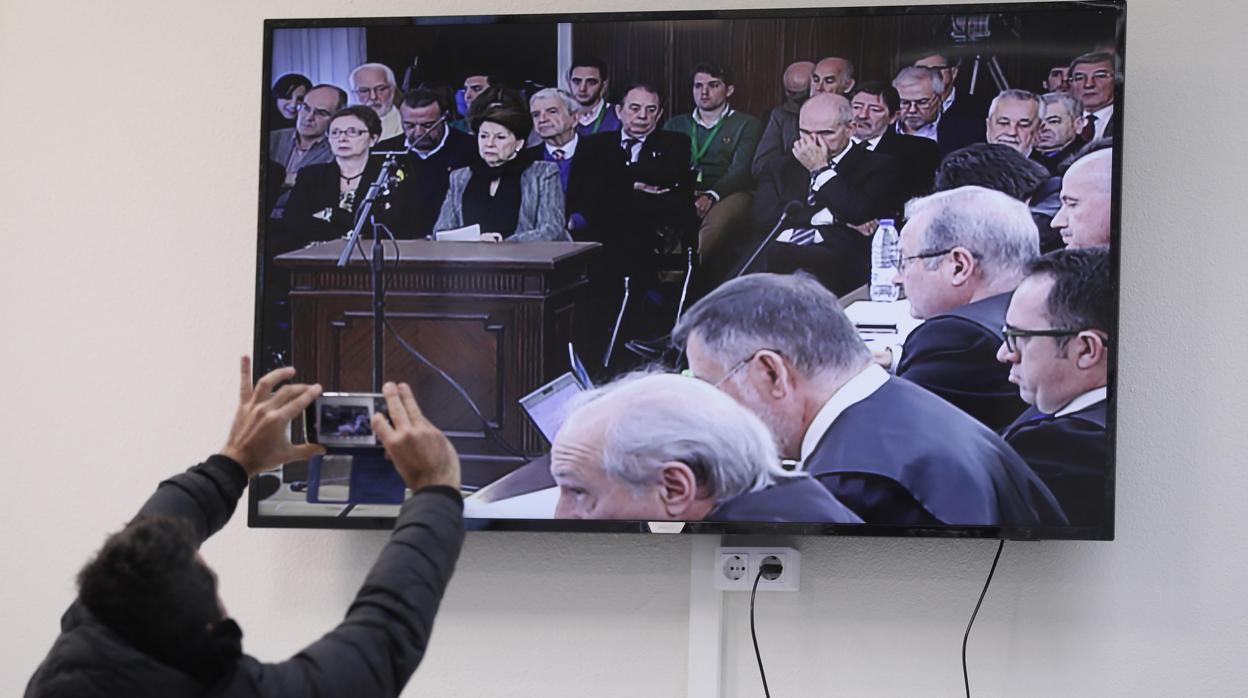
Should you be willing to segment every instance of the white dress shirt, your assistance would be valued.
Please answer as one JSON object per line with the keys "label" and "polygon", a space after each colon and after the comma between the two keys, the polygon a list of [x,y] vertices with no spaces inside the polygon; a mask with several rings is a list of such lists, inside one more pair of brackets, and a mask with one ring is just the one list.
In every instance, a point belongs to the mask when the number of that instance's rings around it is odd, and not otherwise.
{"label": "white dress shirt", "polygon": [[1086,392],[1076,397],[1072,400],[1064,407],[1055,413],[1054,417],[1060,417],[1080,411],[1107,399],[1107,387],[1103,386]]}
{"label": "white dress shirt", "polygon": [[889,380],[889,373],[876,364],[870,364],[846,383],[821,407],[804,434],[801,446],[801,461],[796,470],[805,470],[805,464],[825,434],[835,421],[846,409],[871,396]]}

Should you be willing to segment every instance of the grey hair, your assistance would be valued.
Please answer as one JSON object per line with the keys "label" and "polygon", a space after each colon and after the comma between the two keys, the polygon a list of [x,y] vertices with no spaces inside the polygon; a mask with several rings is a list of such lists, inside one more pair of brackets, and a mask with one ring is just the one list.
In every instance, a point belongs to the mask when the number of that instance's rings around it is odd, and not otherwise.
{"label": "grey hair", "polygon": [[919,83],[925,80],[930,80],[934,93],[939,94],[943,92],[945,85],[939,70],[935,70],[920,66],[907,66],[900,70],[892,83],[893,87],[899,89],[903,85],[907,85]]}
{"label": "grey hair", "polygon": [[1041,99],[1036,94],[1026,90],[1018,89],[1007,89],[1000,92],[991,102],[988,114],[990,119],[994,115],[1000,102],[1007,99],[1020,101],[1031,102],[1035,105],[1037,117],[1039,117],[1041,106]]}
{"label": "grey hair", "polygon": [[[1027,264],[1039,254],[1039,231],[1026,204],[1004,193],[977,186],[964,186],[910,201],[906,208],[907,219],[921,211],[935,210],[919,248],[926,252],[962,246],[973,253],[982,279],[989,285],[1013,288],[1022,280]],[[939,264],[939,259],[927,260],[929,269]]]}
{"label": "grey hair", "polygon": [[676,374],[653,372],[636,372],[574,398],[567,423],[575,419],[586,405],[609,401],[621,403],[605,427],[601,451],[604,471],[640,494],[656,483],[662,464],[674,461],[686,464],[694,472],[699,490],[718,504],[752,491],[757,491],[791,475],[782,469],[772,434],[758,417],[720,390],[704,381]]}
{"label": "grey hair", "polygon": [[388,84],[393,88],[397,88],[397,82],[393,70],[385,64],[372,62],[374,63],[364,63],[357,66],[349,73],[349,84],[353,90],[356,86],[356,76],[361,70],[368,69],[376,69],[380,70],[384,73]]}
{"label": "grey hair", "polygon": [[539,90],[530,97],[529,102],[530,109],[535,101],[540,98],[555,97],[560,100],[571,115],[575,115],[581,110],[581,106],[571,94],[561,89],[553,87],[549,87]]}
{"label": "grey hair", "polygon": [[816,65],[826,60],[836,60],[840,61],[844,69],[844,77],[847,79],[853,79],[855,72],[855,66],[853,62],[846,58],[838,56],[827,56],[816,62]]}
{"label": "grey hair", "polygon": [[840,306],[835,296],[809,275],[800,273],[789,275],[767,274],[746,275],[723,284],[699,301],[685,313],[673,331],[673,341],[679,346],[685,346],[695,331],[713,359],[727,367],[762,349],[770,349],[779,353],[801,373],[810,378],[826,374],[845,375],[860,369],[870,359],[870,353]]}
{"label": "grey hair", "polygon": [[1068,113],[1072,120],[1078,119],[1082,116],[1084,107],[1081,99],[1071,93],[1065,92],[1050,92],[1040,96],[1042,104],[1045,108],[1052,105],[1061,105]]}

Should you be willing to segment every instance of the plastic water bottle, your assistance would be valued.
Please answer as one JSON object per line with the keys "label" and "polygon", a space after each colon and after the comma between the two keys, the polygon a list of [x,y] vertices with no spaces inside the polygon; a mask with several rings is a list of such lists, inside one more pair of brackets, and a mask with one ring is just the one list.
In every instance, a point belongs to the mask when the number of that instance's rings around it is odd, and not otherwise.
{"label": "plastic water bottle", "polygon": [[900,298],[900,287],[894,283],[899,273],[900,261],[899,235],[895,227],[893,219],[881,219],[872,240],[871,251],[870,300],[874,302],[893,302]]}

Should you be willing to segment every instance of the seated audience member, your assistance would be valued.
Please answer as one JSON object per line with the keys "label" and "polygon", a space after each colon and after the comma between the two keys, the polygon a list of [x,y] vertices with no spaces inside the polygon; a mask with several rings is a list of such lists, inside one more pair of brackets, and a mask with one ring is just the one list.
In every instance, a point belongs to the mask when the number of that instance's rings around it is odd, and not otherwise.
{"label": "seated audience member", "polygon": [[947,154],[972,143],[982,142],[984,138],[983,122],[979,119],[959,114],[942,114],[942,94],[945,84],[939,71],[917,66],[902,68],[891,84],[898,92],[901,115],[895,127],[898,133],[927,138],[936,142],[942,157]]}
{"label": "seated audience member", "polygon": [[847,59],[838,57],[827,57],[819,61],[812,72],[810,82],[810,95],[829,94],[847,95],[852,89],[855,83],[854,78],[854,64]]}
{"label": "seated audience member", "polygon": [[981,88],[981,94],[959,93],[956,84],[960,69],[960,60],[950,48],[942,48],[919,53],[912,63],[913,66],[924,67],[939,73],[943,87],[941,91],[941,113],[961,117],[977,120],[987,117],[989,102]]}
{"label": "seated audience member", "polygon": [[274,83],[270,92],[273,102],[270,110],[268,125],[270,131],[295,127],[298,114],[298,106],[302,101],[307,92],[312,88],[312,84],[308,78],[296,73],[289,73],[281,76]]}
{"label": "seated audience member", "polygon": [[1112,149],[1101,149],[1082,156],[1071,165],[1062,178],[1060,199],[1061,207],[1054,216],[1051,224],[1060,234],[1067,247],[1074,248],[1107,245],[1111,244],[1112,168]]}
{"label": "seated audience member", "polygon": [[567,81],[570,93],[580,106],[573,111],[577,119],[576,131],[580,136],[587,136],[619,130],[621,126],[620,118],[614,105],[608,102],[606,98],[609,92],[610,79],[609,68],[605,62],[595,57],[584,57],[575,60],[569,70]]}
{"label": "seated audience member", "polygon": [[1072,61],[1069,68],[1069,91],[1083,102],[1085,125],[1080,135],[1084,143],[1114,136],[1114,100],[1118,77],[1115,55],[1107,52],[1094,52],[1079,56]]}
{"label": "seated audience member", "polygon": [[1058,206],[1057,197],[1060,181],[1048,176],[1047,170],[1040,164],[1023,156],[1014,149],[1003,145],[982,143],[968,146],[946,156],[937,171],[934,190],[939,192],[966,186],[979,186],[998,191],[1029,204],[1033,218],[1040,233],[1040,253],[1060,248],[1064,245],[1059,234],[1049,226]]}
{"label": "seated audience member", "polygon": [[468,113],[477,97],[488,88],[499,84],[499,79],[481,70],[469,70],[465,75],[462,83],[463,109],[465,116],[451,122],[450,126],[454,129],[470,135],[473,134],[470,124],[471,117]]}
{"label": "seated audience member", "polygon": [[270,132],[269,141],[269,161],[283,167],[282,193],[277,200],[273,217],[281,219],[283,206],[302,166],[329,163],[333,158],[329,142],[325,135],[331,117],[346,104],[346,93],[335,86],[322,84],[311,88],[297,105],[298,116],[295,127]]}
{"label": "seated audience member", "polygon": [[1005,339],[997,358],[1010,365],[1010,381],[1017,383],[1022,399],[1033,406],[1003,431],[1004,438],[1043,479],[1056,496],[1074,526],[1104,526],[1112,523],[1112,481],[1106,430],[1107,382],[1114,293],[1108,247],[1056,251],[1033,261],[1013,297],[1006,316]]}
{"label": "seated audience member", "polygon": [[848,65],[849,83],[852,84],[852,64],[840,58],[825,58],[817,64],[807,61],[801,61],[790,64],[783,73],[782,80],[785,97],[784,103],[770,111],[751,164],[751,174],[757,180],[770,162],[786,157],[797,138],[798,113],[801,105],[809,95],[815,93],[812,83],[816,65],[824,65],[824,70],[819,79],[819,92],[823,93],[826,81],[829,92],[840,80],[840,75],[846,72],[845,65]]}
{"label": "seated audience member", "polygon": [[449,186],[450,171],[469,165],[478,156],[475,138],[449,127],[447,120],[450,113],[450,98],[441,90],[418,88],[406,93],[398,107],[403,129],[402,136],[379,142],[373,150],[380,152],[408,151],[399,164],[404,178],[393,190],[387,223],[398,238],[423,238],[430,235]]}
{"label": "seated audience member", "polygon": [[1069,64],[1062,64],[1051,67],[1047,76],[1043,83],[1046,92],[1050,93],[1069,92],[1069,79],[1068,81],[1069,68]]}
{"label": "seated audience member", "polygon": [[530,115],[533,121],[534,129],[541,138],[541,143],[524,151],[524,157],[531,160],[552,162],[559,168],[560,182],[565,195],[565,215],[568,230],[574,234],[587,228],[586,210],[589,204],[582,195],[591,175],[583,171],[584,155],[578,150],[581,140],[576,128],[576,117],[580,104],[567,92],[554,88],[545,88],[535,93],[529,100]]}
{"label": "seated audience member", "polygon": [[801,459],[800,470],[820,480],[840,500],[869,524],[908,525],[960,524],[1021,526],[1065,525],[1066,519],[1050,491],[998,435],[937,396],[872,364],[867,348],[831,293],[805,275],[753,274],[725,283],[684,313],[672,338],[686,349],[690,368],[697,376],[717,386],[758,415],[771,431],[782,457]]}
{"label": "seated audience member", "polygon": [[1085,124],[1082,114],[1082,103],[1078,98],[1066,92],[1051,92],[1041,96],[1042,107],[1040,124],[1031,158],[1046,167],[1053,176],[1060,176],[1074,160],[1077,152],[1084,145],[1079,135]]}
{"label": "seated audience member", "polygon": [[547,162],[534,162],[518,156],[533,125],[527,112],[502,103],[493,103],[476,111],[472,126],[477,138],[479,157],[468,166],[454,170],[450,176],[449,188],[434,228],[435,233],[477,224],[483,234],[513,242],[541,240],[569,240],[564,221],[564,199],[557,165]]}
{"label": "seated audience member", "polygon": [[939,150],[936,144],[928,139],[897,133],[894,126],[899,115],[899,97],[895,88],[880,81],[869,81],[858,84],[850,99],[854,118],[853,142],[874,152],[893,157],[909,176],[910,184],[904,191],[904,199],[929,193],[932,188],[934,174],[940,160]]}
{"label": "seated audience member", "polygon": [[692,70],[694,112],[669,118],[663,129],[688,136],[692,149],[689,165],[694,170],[697,193],[694,204],[697,217],[702,220],[698,234],[698,250],[704,261],[722,252],[718,262],[730,257],[748,228],[753,184],[750,168],[762,131],[762,125],[756,118],[733,109],[728,100],[735,91],[733,73],[726,67],[700,63]]}
{"label": "seated audience member", "polygon": [[397,85],[393,71],[386,65],[379,63],[364,63],[352,70],[349,77],[349,86],[357,104],[361,104],[373,109],[381,119],[382,128],[381,139],[386,140],[402,134],[401,118],[395,107],[395,100],[398,94]]}
{"label": "seated audience member", "polygon": [[810,97],[802,106],[800,114],[800,136],[789,156],[770,165],[758,183],[754,212],[756,226],[763,231],[772,229],[794,201],[806,204],[804,210],[786,217],[785,227],[765,254],[767,269],[781,273],[801,269],[809,271],[836,294],[844,294],[864,284],[869,276],[870,237],[854,227],[900,211],[907,191],[897,164],[891,157],[852,146],[853,112],[849,102],[841,95],[821,94]]}
{"label": "seated audience member", "polygon": [[1039,125],[1041,101],[1035,94],[1024,90],[1011,89],[1000,92],[991,102],[987,119],[986,142],[1009,146],[1026,157],[1030,157]]}
{"label": "seated audience member", "polygon": [[1026,409],[996,358],[1010,295],[1021,279],[1025,265],[1038,254],[1038,231],[1026,205],[1000,192],[978,187],[963,187],[912,201],[907,207],[908,221],[901,232],[901,283],[905,288],[912,316],[925,321],[909,334],[899,356],[891,356],[896,375],[923,387],[941,397],[997,432]]}
{"label": "seated audience member", "polygon": [[[283,224],[296,249],[311,242],[332,240],[348,235],[353,228],[367,191],[380,172],[381,159],[370,157],[370,148],[378,142],[381,131],[380,119],[374,110],[362,105],[353,105],[340,110],[331,117],[327,133],[334,160],[328,163],[303,167],[287,204]],[[386,204],[380,199],[374,203],[371,213],[384,218]]]}
{"label": "seated audience member", "polygon": [[459,461],[449,440],[423,417],[407,385],[383,387],[393,428],[379,414],[372,424],[388,456],[413,494],[401,507],[394,528],[341,624],[285,661],[265,664],[242,652],[242,632],[219,599],[217,578],[197,549],[228,522],[251,477],[286,462],[308,458],[322,451],[317,445],[293,445],[286,434],[288,426],[320,393],[320,386],[290,384],[274,389],[295,376],[292,367],[272,371],[252,386],[249,361],[243,360],[239,408],[223,449],[202,463],[164,481],[124,529],[111,535],[78,576],[78,597],[60,619],[61,632],[26,687],[28,697],[76,696],[195,697],[350,695],[365,698],[397,697],[423,658],[441,598],[452,574],[464,539]]}
{"label": "seated audience member", "polygon": [[750,521],[828,523],[861,523],[861,519],[834,498],[820,483],[806,475],[783,471],[770,433],[757,417],[708,383],[680,375],[657,373],[626,378],[581,396],[556,436],[551,452],[551,473],[560,490],[555,518],[701,521]]}

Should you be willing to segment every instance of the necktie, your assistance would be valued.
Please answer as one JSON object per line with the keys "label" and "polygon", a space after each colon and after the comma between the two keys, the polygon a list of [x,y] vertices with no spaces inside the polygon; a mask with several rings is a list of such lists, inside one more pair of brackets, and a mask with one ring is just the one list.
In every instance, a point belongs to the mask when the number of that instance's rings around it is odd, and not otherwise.
{"label": "necktie", "polygon": [[1083,141],[1088,142],[1094,139],[1095,133],[1095,123],[1097,118],[1094,114],[1089,114],[1086,121],[1086,124],[1080,135]]}
{"label": "necktie", "polygon": [[624,138],[622,142],[622,149],[628,154],[631,161],[633,147],[641,141],[635,138]]}
{"label": "necktie", "polygon": [[560,148],[556,148],[552,153],[555,160],[563,160],[566,156],[564,151]]}

